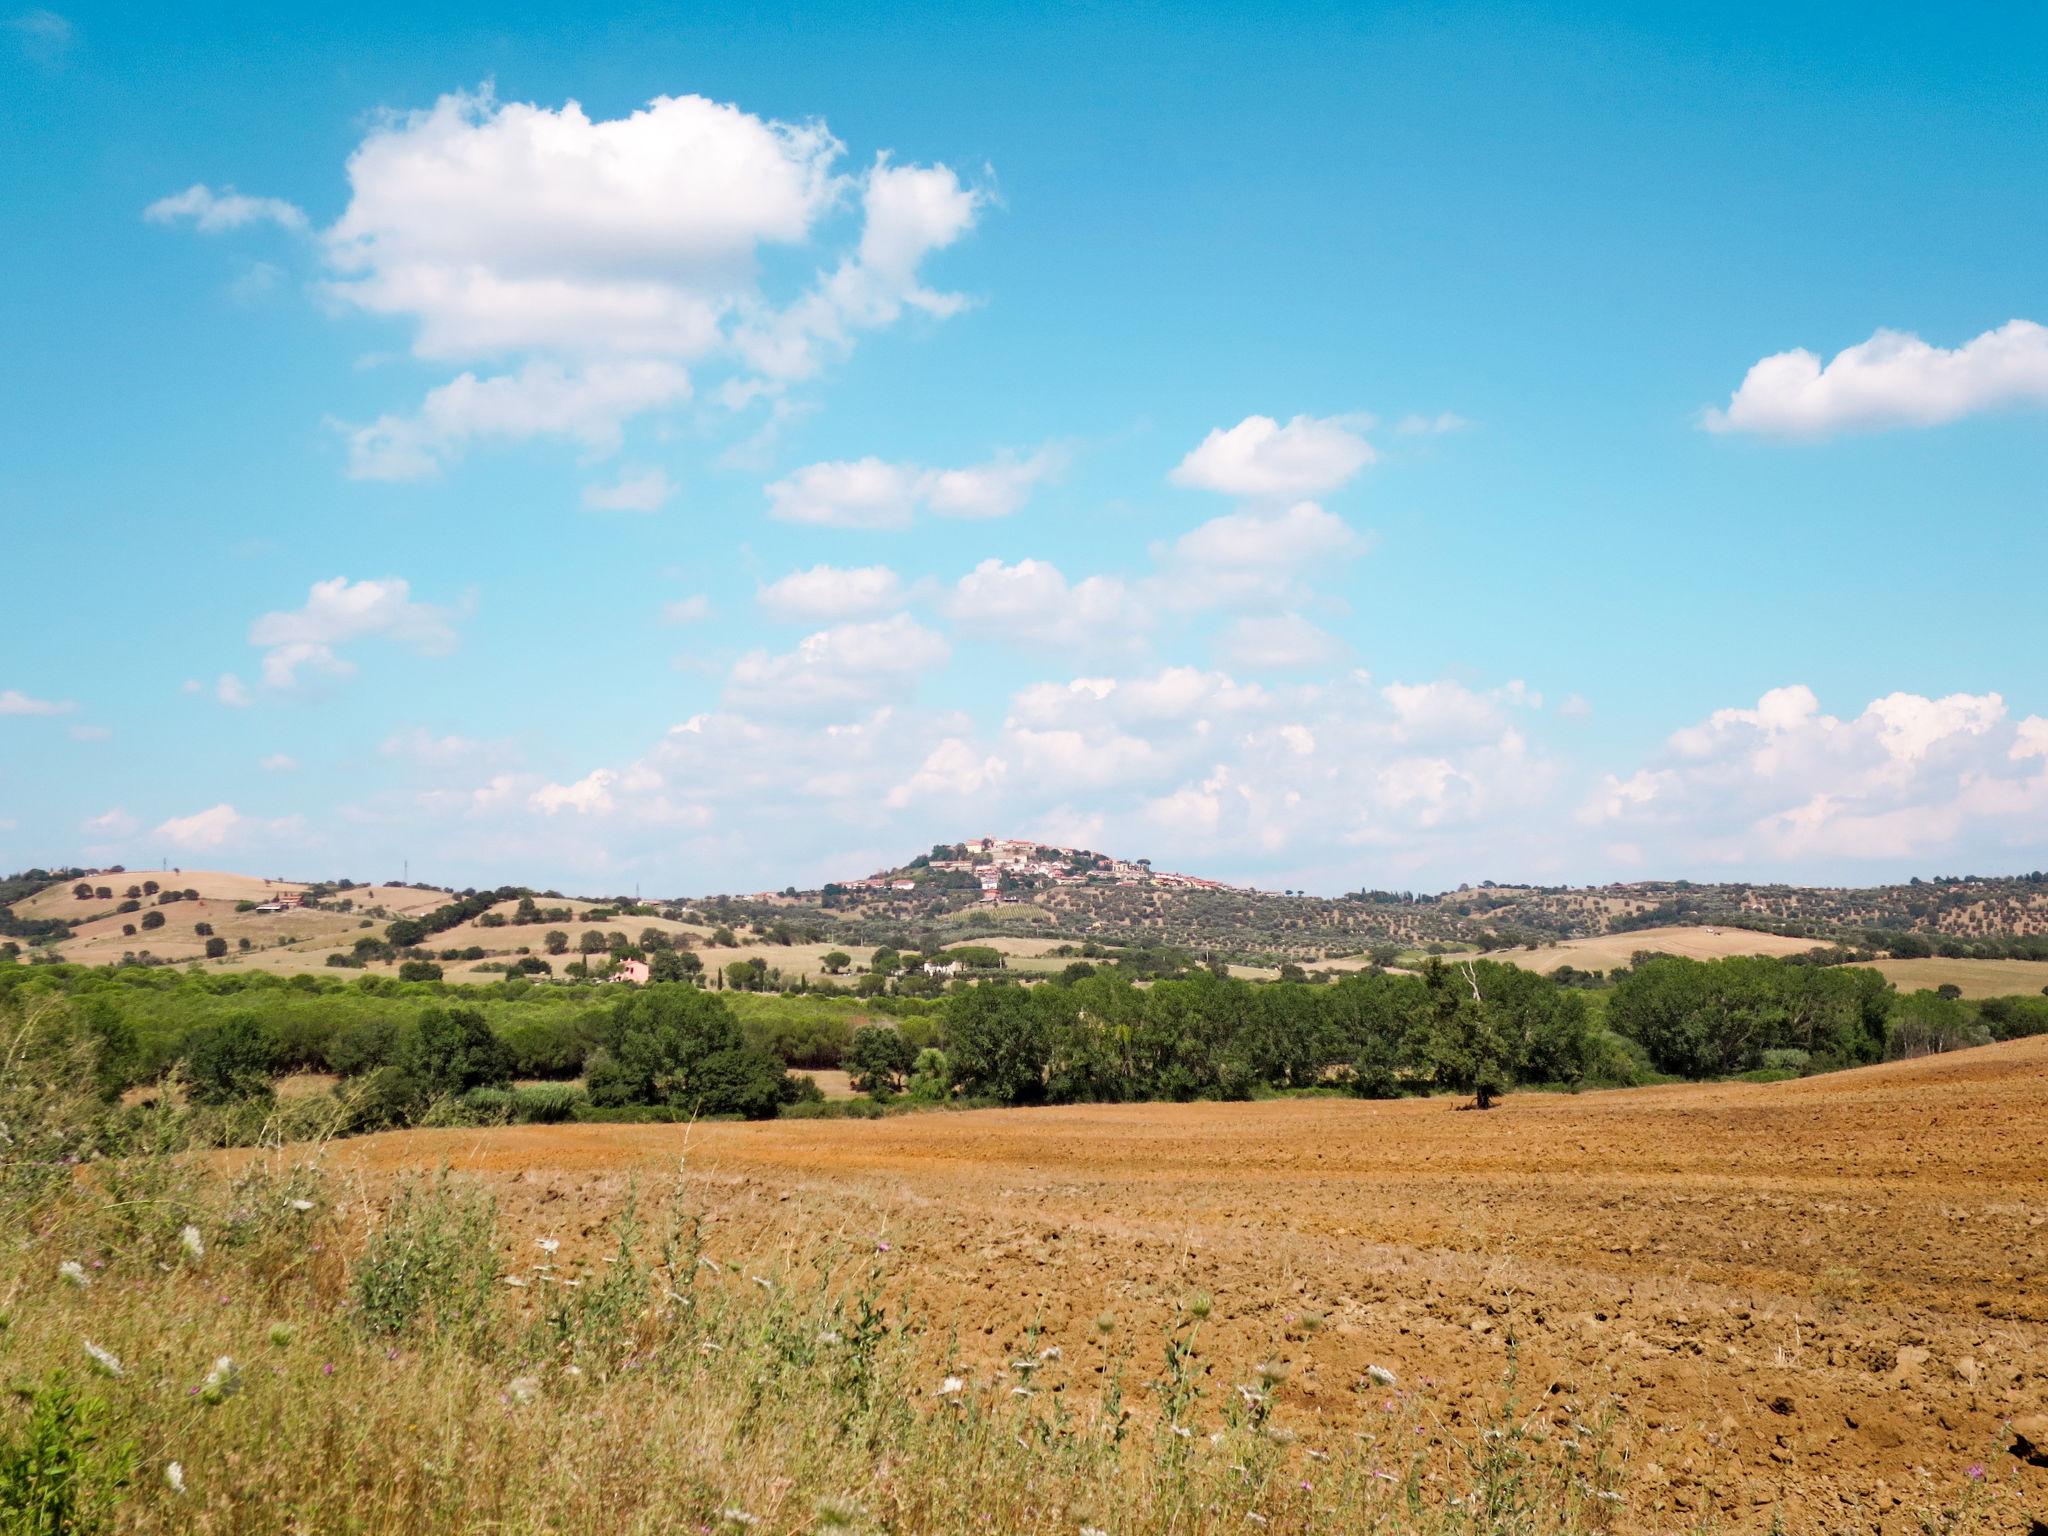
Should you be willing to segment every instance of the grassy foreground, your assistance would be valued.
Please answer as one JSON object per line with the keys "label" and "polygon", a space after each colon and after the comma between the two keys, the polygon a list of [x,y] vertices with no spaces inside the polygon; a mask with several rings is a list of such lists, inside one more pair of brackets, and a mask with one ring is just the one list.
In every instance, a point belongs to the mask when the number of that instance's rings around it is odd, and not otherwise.
{"label": "grassy foreground", "polygon": [[1538,1449],[1509,1416],[1467,1447],[1436,1432],[1425,1400],[1387,1383],[1359,1385],[1385,1400],[1378,1432],[1324,1445],[1297,1438],[1270,1417],[1271,1381],[1203,1358],[1200,1296],[1165,1338],[1126,1339],[1107,1317],[1089,1338],[1032,1340],[998,1379],[954,1371],[952,1339],[920,1325],[886,1251],[824,1246],[764,1263],[704,1251],[688,1204],[649,1196],[621,1216],[603,1262],[573,1270],[532,1234],[503,1232],[481,1191],[433,1177],[378,1199],[322,1171],[317,1144],[267,1148],[231,1166],[189,1142],[181,1110],[119,1111],[97,1093],[90,1041],[58,1004],[0,1020],[0,1217],[10,1238],[0,1258],[7,1402],[0,1409],[0,1531],[449,1532],[837,1531],[1572,1530],[1599,1526],[1618,1498],[1604,1483],[1592,1432]]}
{"label": "grassy foreground", "polygon": [[90,1037],[58,1003],[0,1019],[0,1352],[8,1394],[0,1409],[0,1532],[900,1532],[1568,1532],[1636,1527],[1598,1426],[1521,1417],[1509,1381],[1487,1428],[1450,1430],[1411,1383],[1361,1379],[1362,1429],[1309,1429],[1274,1413],[1274,1371],[1206,1351],[1207,1298],[1190,1295],[1165,1334],[1133,1339],[1106,1317],[1086,1337],[1022,1339],[1002,1372],[965,1371],[951,1336],[918,1320],[914,1277],[892,1272],[886,1245],[838,1241],[761,1256],[707,1250],[685,1190],[648,1191],[621,1215],[598,1262],[572,1265],[540,1233],[502,1231],[489,1199],[474,1186],[430,1175],[398,1190],[365,1188],[324,1171],[317,1142],[224,1155],[195,1145],[183,1109],[120,1110],[97,1086]]}

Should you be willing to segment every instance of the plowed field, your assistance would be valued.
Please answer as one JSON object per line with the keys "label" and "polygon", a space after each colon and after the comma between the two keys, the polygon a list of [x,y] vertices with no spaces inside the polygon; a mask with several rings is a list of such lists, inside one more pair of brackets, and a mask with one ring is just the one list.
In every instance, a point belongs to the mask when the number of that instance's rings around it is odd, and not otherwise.
{"label": "plowed field", "polygon": [[1361,1389],[1367,1364],[1386,1365],[1467,1423],[1498,1391],[1514,1340],[1523,1411],[1616,1413],[1615,1444],[1629,1464],[1624,1529],[1763,1528],[1776,1516],[1791,1530],[1909,1531],[1981,1469],[2001,1530],[2048,1517],[2048,1472],[2011,1453],[2003,1421],[2048,1412],[2048,1040],[2035,1040],[1804,1081],[1511,1098],[1491,1113],[1458,1112],[1448,1100],[1108,1106],[699,1127],[572,1126],[402,1133],[341,1144],[335,1156],[373,1176],[445,1163],[491,1184],[510,1223],[595,1256],[631,1175],[650,1191],[666,1171],[713,1217],[711,1252],[746,1258],[825,1231],[890,1245],[897,1274],[993,1364],[1033,1321],[1048,1340],[1083,1339],[1100,1313],[1149,1343],[1190,1291],[1215,1297],[1206,1343],[1219,1392],[1251,1361],[1290,1361],[1279,1417],[1309,1435],[1346,1433],[1380,1413],[1382,1392]]}

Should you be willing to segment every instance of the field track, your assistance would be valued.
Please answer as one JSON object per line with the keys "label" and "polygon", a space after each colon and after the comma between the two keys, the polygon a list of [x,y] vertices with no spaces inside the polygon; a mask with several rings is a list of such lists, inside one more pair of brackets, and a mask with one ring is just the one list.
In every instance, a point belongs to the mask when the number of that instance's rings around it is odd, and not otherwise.
{"label": "field track", "polygon": [[710,1253],[766,1268],[784,1248],[834,1232],[862,1253],[886,1239],[891,1264],[942,1322],[958,1322],[969,1363],[993,1369],[1034,1320],[1046,1339],[1082,1347],[1098,1314],[1113,1313],[1148,1376],[1173,1303],[1198,1288],[1216,1299],[1204,1347],[1221,1393],[1258,1359],[1291,1361],[1281,1414],[1310,1440],[1371,1429],[1385,1394],[1360,1388],[1366,1365],[1385,1364],[1464,1421],[1496,1392],[1515,1338],[1522,1411],[1618,1406],[1617,1440],[1631,1467],[1625,1529],[1760,1528],[1778,1511],[1791,1529],[1907,1530],[1981,1463],[2006,1510],[2048,1517],[2048,1473],[2007,1454],[2001,1420],[2048,1410],[2048,1038],[1801,1081],[1513,1097],[1491,1114],[1460,1113],[1447,1101],[1102,1106],[693,1127],[570,1126],[397,1133],[336,1144],[330,1157],[369,1179],[443,1164],[491,1185],[512,1231],[551,1235],[593,1262],[631,1175],[650,1196],[683,1166],[684,1195],[712,1216]]}

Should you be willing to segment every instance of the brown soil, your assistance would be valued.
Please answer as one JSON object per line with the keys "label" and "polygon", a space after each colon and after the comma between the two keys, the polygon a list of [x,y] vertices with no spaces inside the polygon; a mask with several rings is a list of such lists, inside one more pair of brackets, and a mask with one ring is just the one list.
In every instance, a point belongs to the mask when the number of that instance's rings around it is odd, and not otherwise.
{"label": "brown soil", "polygon": [[1204,1345],[1219,1393],[1262,1358],[1291,1361],[1280,1414],[1307,1435],[1344,1433],[1376,1418],[1386,1394],[1362,1382],[1368,1364],[1387,1366],[1467,1428],[1499,1394],[1512,1338],[1519,1354],[1518,1403],[1558,1422],[1612,1405],[1629,1472],[1624,1527],[1823,1530],[1912,1531],[1983,1466],[1998,1530],[2048,1515],[2048,1472],[2012,1455],[2003,1422],[2048,1408],[2048,1039],[1802,1081],[1511,1098],[1491,1114],[1457,1113],[1449,1101],[1102,1106],[688,1128],[583,1126],[401,1133],[341,1144],[334,1154],[373,1175],[445,1164],[487,1180],[514,1231],[558,1236],[594,1256],[629,1178],[677,1171],[712,1219],[712,1253],[748,1259],[800,1234],[842,1233],[857,1246],[886,1240],[905,1280],[991,1364],[1035,1321],[1047,1340],[1081,1343],[1098,1314],[1113,1313],[1147,1375],[1175,1303],[1198,1289],[1215,1297]]}

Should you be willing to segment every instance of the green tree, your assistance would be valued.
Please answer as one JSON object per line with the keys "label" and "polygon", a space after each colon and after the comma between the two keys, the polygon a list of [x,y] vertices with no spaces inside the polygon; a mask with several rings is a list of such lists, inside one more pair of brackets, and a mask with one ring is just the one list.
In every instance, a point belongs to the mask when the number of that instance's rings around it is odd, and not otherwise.
{"label": "green tree", "polygon": [[587,956],[605,952],[607,945],[605,936],[601,931],[594,929],[586,929],[579,935],[577,946],[579,953]]}
{"label": "green tree", "polygon": [[703,972],[703,961],[693,951],[670,948],[660,948],[651,953],[649,964],[651,982],[686,982],[694,979]]}
{"label": "green tree", "polygon": [[1473,962],[1448,967],[1434,959],[1425,967],[1424,980],[1430,995],[1432,1015],[1423,1043],[1423,1056],[1436,1085],[1473,1094],[1476,1108],[1487,1109],[1512,1086],[1515,1053],[1506,1033],[1501,1010],[1488,1005]]}
{"label": "green tree", "polygon": [[917,1052],[898,1030],[882,1025],[868,1025],[854,1031],[843,1057],[853,1088],[881,1098],[900,1090],[903,1077],[912,1069]]}
{"label": "green tree", "polygon": [[242,1012],[194,1029],[186,1038],[182,1058],[194,1101],[220,1105],[238,1100],[271,1097],[275,1054],[274,1040],[256,1014]]}
{"label": "green tree", "polygon": [[437,982],[443,979],[443,968],[435,962],[422,960],[407,960],[400,965],[397,979],[407,982]]}
{"label": "green tree", "polygon": [[770,1053],[748,1044],[737,1018],[723,1001],[691,985],[651,984],[619,1001],[599,1035],[600,1048],[587,1063],[586,1081],[593,1104],[658,1104],[698,1114],[738,1114],[762,1119],[774,1114],[786,1074]]}
{"label": "green tree", "polygon": [[144,913],[140,919],[141,928],[145,931],[149,931],[162,928],[166,923],[166,918],[160,910],[151,910]]}
{"label": "green tree", "polygon": [[224,958],[228,952],[228,943],[224,937],[215,936],[207,938],[205,945],[205,954],[208,959],[217,959]]}
{"label": "green tree", "polygon": [[560,930],[550,930],[544,936],[543,943],[548,954],[558,956],[564,954],[568,948],[568,935]]}
{"label": "green tree", "polygon": [[826,972],[831,975],[840,975],[851,965],[851,956],[841,951],[833,950],[824,955],[821,962]]}
{"label": "green tree", "polygon": [[427,1096],[458,1096],[475,1088],[506,1086],[511,1080],[513,1057],[510,1048],[493,1032],[481,1011],[473,1008],[432,1008],[422,1012],[404,1062]]}
{"label": "green tree", "polygon": [[990,1097],[1011,1104],[1035,1102],[1044,1096],[1046,1070],[1050,1059],[1051,1033],[1045,1012],[1024,988],[1010,983],[986,982],[968,988],[946,999],[947,1040],[955,1081],[969,1095]]}

